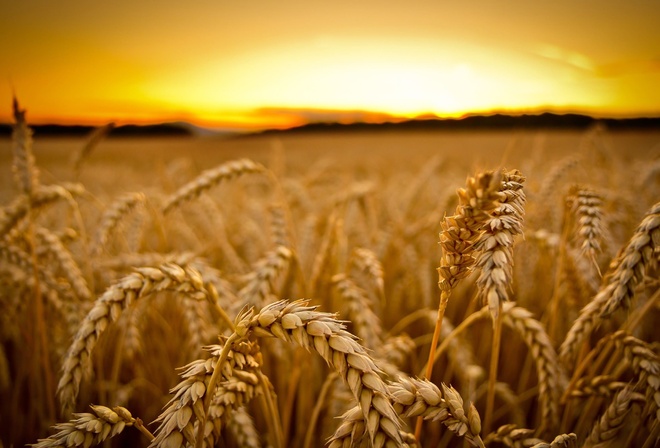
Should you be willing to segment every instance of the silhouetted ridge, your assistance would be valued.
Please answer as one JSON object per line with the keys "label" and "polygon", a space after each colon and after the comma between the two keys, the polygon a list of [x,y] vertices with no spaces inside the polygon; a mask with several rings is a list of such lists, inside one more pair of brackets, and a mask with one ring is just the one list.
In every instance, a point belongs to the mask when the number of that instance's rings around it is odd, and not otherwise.
{"label": "silhouetted ridge", "polygon": [[[237,135],[242,136],[289,133],[335,132],[388,131],[483,130],[548,129],[581,130],[600,123],[610,130],[653,130],[660,131],[660,117],[624,118],[595,118],[587,115],[542,113],[542,114],[507,115],[503,114],[469,116],[458,119],[425,118],[396,122],[372,123],[357,122],[348,124],[333,122],[316,122],[288,129],[269,129],[252,133]],[[127,125],[116,127],[110,132],[109,137],[141,137],[209,135],[219,133],[209,129],[202,129],[187,123],[165,123],[163,124],[142,126],[134,125]],[[41,137],[83,137],[89,135],[95,127],[78,125],[32,125],[35,135]],[[11,124],[0,124],[0,137],[11,136]]]}
{"label": "silhouetted ridge", "polygon": [[370,123],[357,123],[345,124],[329,122],[308,124],[293,128],[278,130],[267,130],[257,134],[272,133],[308,133],[322,131],[378,131],[382,130],[411,131],[458,130],[492,130],[539,129],[585,129],[597,123],[603,124],[609,130],[660,130],[660,117],[654,118],[629,118],[625,119],[605,118],[595,118],[590,116],[577,114],[562,114],[544,113],[536,115],[510,115],[498,114],[483,116],[470,116],[458,119],[416,119],[400,122]]}
{"label": "silhouetted ridge", "polygon": [[[108,137],[139,137],[143,136],[147,137],[168,136],[189,136],[193,133],[182,124],[168,124],[146,125],[124,125],[113,128],[108,135]],[[83,137],[88,135],[96,128],[92,126],[76,125],[56,125],[49,124],[45,125],[29,125],[33,129],[35,137]],[[10,136],[12,131],[12,126],[8,124],[2,124],[0,127],[0,136]]]}

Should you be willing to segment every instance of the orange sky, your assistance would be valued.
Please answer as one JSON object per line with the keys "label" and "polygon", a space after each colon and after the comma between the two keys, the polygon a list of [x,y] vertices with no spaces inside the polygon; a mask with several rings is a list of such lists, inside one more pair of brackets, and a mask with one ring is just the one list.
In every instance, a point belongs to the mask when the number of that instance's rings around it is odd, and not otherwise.
{"label": "orange sky", "polygon": [[10,121],[12,91],[16,92],[32,123],[55,122],[67,123],[146,122],[185,120],[204,125],[243,128],[283,127],[311,120],[378,120],[390,115],[409,117],[430,113],[445,117],[487,112],[572,111],[608,116],[660,115],[660,8],[656,0],[556,0],[548,3],[523,0],[445,2],[441,1],[240,1],[197,0],[189,2],[159,0],[96,2],[77,0],[28,0],[2,3],[0,17],[0,121]]}

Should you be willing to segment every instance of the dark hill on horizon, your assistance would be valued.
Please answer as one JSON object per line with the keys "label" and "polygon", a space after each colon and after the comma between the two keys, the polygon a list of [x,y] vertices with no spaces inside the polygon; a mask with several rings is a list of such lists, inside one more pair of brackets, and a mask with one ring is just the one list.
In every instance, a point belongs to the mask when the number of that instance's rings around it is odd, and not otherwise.
{"label": "dark hill on horizon", "polygon": [[[283,129],[268,129],[249,133],[239,132],[216,131],[199,128],[188,123],[166,123],[154,125],[124,125],[116,127],[109,132],[108,137],[161,137],[176,136],[180,137],[200,135],[225,135],[240,138],[244,137],[296,133],[332,132],[397,131],[444,131],[541,129],[556,130],[585,129],[596,124],[601,124],[611,131],[633,130],[644,131],[660,131],[660,117],[618,118],[596,118],[588,115],[572,114],[541,113],[537,114],[509,115],[504,114],[484,115],[475,115],[456,119],[426,118],[412,119],[407,121],[375,123],[358,122],[346,124],[335,122],[315,122],[296,127]],[[96,127],[80,125],[30,125],[36,137],[83,137],[89,135]],[[11,124],[0,124],[0,137],[11,137],[12,128]]]}
{"label": "dark hill on horizon", "polygon": [[[108,133],[108,137],[156,137],[179,136],[192,136],[194,133],[193,126],[183,123],[165,123],[154,125],[124,125],[115,127]],[[28,125],[33,131],[35,137],[84,137],[89,135],[98,127],[83,125],[57,125],[53,124],[39,125]],[[12,124],[0,124],[0,137],[5,136],[11,136],[12,128]]]}
{"label": "dark hill on horizon", "polygon": [[543,113],[534,115],[508,115],[504,114],[484,115],[477,115],[456,119],[443,119],[439,118],[423,119],[413,119],[401,122],[367,123],[361,122],[346,124],[332,122],[310,123],[297,127],[285,129],[270,129],[244,136],[287,133],[306,133],[336,131],[358,132],[363,131],[395,131],[488,130],[543,129],[585,129],[596,124],[601,124],[610,130],[649,130],[660,131],[660,117],[618,118],[596,118],[591,116],[578,114],[565,114]]}

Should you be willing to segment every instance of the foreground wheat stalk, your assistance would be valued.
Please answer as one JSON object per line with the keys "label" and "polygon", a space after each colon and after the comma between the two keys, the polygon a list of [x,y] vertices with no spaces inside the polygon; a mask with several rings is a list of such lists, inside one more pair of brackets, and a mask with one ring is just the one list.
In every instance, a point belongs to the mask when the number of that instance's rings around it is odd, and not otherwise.
{"label": "foreground wheat stalk", "polygon": [[[458,190],[459,203],[454,216],[444,218],[442,225],[443,231],[440,235],[440,244],[443,252],[439,269],[439,280],[438,284],[441,292],[436,321],[425,371],[425,378],[431,379],[436,351],[445,311],[452,291],[460,280],[468,276],[477,259],[473,256],[474,246],[482,231],[483,224],[488,217],[490,211],[494,209],[501,199],[499,189],[501,180],[499,175],[492,172],[487,172],[468,179],[466,183],[466,188]],[[422,419],[418,418],[414,436],[419,442],[421,434]]]}
{"label": "foreground wheat stalk", "polygon": [[124,310],[131,305],[134,301],[153,293],[166,290],[183,293],[198,300],[207,298],[208,294],[204,287],[202,278],[199,272],[188,266],[182,267],[173,263],[165,263],[156,268],[150,267],[138,268],[135,273],[125,277],[99,297],[78,330],[63,362],[62,372],[57,389],[63,414],[67,415],[73,410],[84,372],[90,365],[92,352],[97,343],[98,339],[110,323],[116,321]]}
{"label": "foreground wheat stalk", "polygon": [[[186,441],[191,447],[206,442],[208,446],[214,446],[221,433],[222,428],[231,416],[230,411],[250,402],[257,392],[258,381],[257,372],[261,364],[259,346],[253,343],[242,342],[233,344],[233,348],[225,344],[208,347],[207,350],[212,354],[211,358],[195,361],[182,368],[182,381],[170,391],[174,395],[163,412],[155,421],[160,424],[155,432],[156,436],[149,447],[179,447]],[[215,380],[217,388],[211,383],[214,375],[222,378],[219,382]],[[223,356],[222,367],[218,370],[214,369]],[[205,401],[210,403],[205,412]],[[208,392],[213,388],[213,393]]]}
{"label": "foreground wheat stalk", "polygon": [[[367,429],[373,446],[405,446],[400,433],[400,423],[399,418],[392,406],[392,399],[386,385],[379,375],[379,369],[369,354],[357,341],[357,337],[345,330],[344,324],[337,320],[334,314],[316,311],[316,306],[308,306],[309,300],[299,300],[293,302],[279,301],[264,307],[257,313],[250,311],[239,317],[236,326],[236,333],[230,337],[229,341],[237,341],[253,335],[260,337],[266,336],[281,339],[287,342],[294,343],[306,349],[314,349],[335,370],[348,386],[354,397],[359,403],[364,419],[368,422]],[[220,357],[215,368],[221,370],[223,363]],[[200,434],[198,430],[197,446],[199,446]],[[208,389],[213,389],[211,382]]]}
{"label": "foreground wheat stalk", "polygon": [[74,414],[74,419],[66,423],[61,423],[53,427],[60,431],[45,439],[41,439],[31,446],[38,448],[54,448],[58,447],[71,448],[82,446],[86,448],[94,445],[98,445],[119,434],[127,427],[134,426],[152,440],[153,436],[143,425],[140,419],[133,418],[131,414],[126,408],[120,407],[109,408],[104,406],[91,405],[92,413],[80,413]]}
{"label": "foreground wheat stalk", "polygon": [[496,208],[490,212],[490,216],[483,224],[484,231],[476,243],[478,254],[476,264],[481,271],[477,282],[482,300],[489,308],[493,322],[493,340],[492,344],[485,418],[485,428],[487,433],[490,431],[494,406],[495,390],[500,349],[502,325],[501,314],[503,304],[509,300],[509,292],[511,288],[513,273],[513,249],[514,237],[522,234],[525,197],[523,186],[525,179],[518,170],[502,172],[502,183],[499,189],[502,198]]}
{"label": "foreground wheat stalk", "polygon": [[[500,183],[500,177],[491,172],[485,172],[467,180],[466,187],[457,191],[459,203],[454,216],[446,217],[442,223],[443,230],[440,236],[440,243],[442,250],[441,264],[438,269],[439,277],[438,283],[441,293],[437,323],[441,324],[446,306],[452,291],[460,280],[468,276],[477,259],[473,256],[474,246],[482,231],[482,225],[488,217],[488,212],[496,207],[501,197],[498,192]],[[430,347],[433,353],[437,344],[437,336]],[[429,379],[433,369],[428,369],[426,373]],[[440,334],[440,327],[436,326],[435,333]],[[432,352],[428,359],[433,359]]]}

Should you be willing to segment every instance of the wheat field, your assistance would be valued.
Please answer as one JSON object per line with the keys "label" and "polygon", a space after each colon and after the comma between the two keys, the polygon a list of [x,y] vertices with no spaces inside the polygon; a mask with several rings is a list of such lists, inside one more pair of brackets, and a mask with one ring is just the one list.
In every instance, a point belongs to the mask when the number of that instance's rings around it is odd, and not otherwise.
{"label": "wheat field", "polygon": [[660,438],[659,282],[660,232],[660,132],[611,132],[599,126],[583,131],[524,131],[268,135],[238,138],[102,138],[103,130],[88,139],[34,139],[24,112],[16,105],[13,137],[0,141],[0,438],[2,447],[34,446],[251,447],[455,447],[654,447]]}

